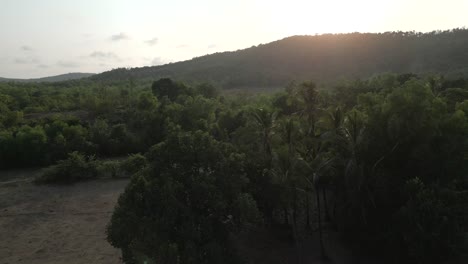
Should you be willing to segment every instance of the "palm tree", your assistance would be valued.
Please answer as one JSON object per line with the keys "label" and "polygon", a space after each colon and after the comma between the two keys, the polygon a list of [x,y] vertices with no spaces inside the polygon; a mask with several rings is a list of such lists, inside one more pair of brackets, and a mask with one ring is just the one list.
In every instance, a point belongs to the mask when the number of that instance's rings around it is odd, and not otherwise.
{"label": "palm tree", "polygon": [[[260,177],[263,183],[262,187],[266,188],[270,191],[275,191],[272,185],[272,161],[273,157],[272,148],[272,137],[274,133],[274,129],[276,125],[277,112],[269,111],[262,108],[258,108],[251,112],[251,114],[255,123],[259,128],[262,143],[264,160],[260,163],[264,164],[264,169]],[[265,199],[265,218],[267,223],[273,223],[273,216],[274,204],[269,199]],[[263,194],[267,193],[271,195],[271,192],[262,192]]]}
{"label": "palm tree", "polygon": [[[323,259],[327,259],[323,243],[322,230],[322,217],[320,195],[321,190],[323,194],[324,184],[327,180],[327,171],[331,169],[332,165],[333,159],[329,157],[322,147],[321,141],[319,143],[315,145],[315,150],[313,151],[301,152],[301,160],[303,165],[309,169],[309,173],[304,175],[304,178],[308,184],[309,188],[305,190],[306,193],[314,190],[316,197],[318,222],[319,240],[321,251],[321,256]],[[310,199],[307,199],[307,206],[306,210],[310,210],[308,204]],[[306,223],[308,227],[310,223]],[[307,216],[309,212],[307,211]]]}
{"label": "palm tree", "polygon": [[316,89],[316,85],[312,82],[305,82],[301,84],[301,85],[298,91],[299,98],[303,105],[302,111],[300,111],[300,115],[305,117],[308,127],[306,131],[306,135],[314,135],[316,128],[315,126],[317,121],[318,99],[318,93]]}
{"label": "palm tree", "polygon": [[271,138],[273,134],[273,128],[274,128],[277,116],[277,112],[270,112],[262,108],[257,108],[252,114],[257,124],[261,129],[262,140],[263,144],[263,148],[265,152],[267,160],[267,165],[270,170],[271,167],[272,151],[271,142]]}
{"label": "palm tree", "polygon": [[[302,263],[301,245],[299,239],[299,234],[297,226],[297,210],[298,180],[300,180],[295,173],[295,167],[297,163],[297,155],[294,147],[295,145],[294,135],[295,131],[294,120],[291,118],[287,118],[281,123],[280,130],[280,134],[286,146],[286,152],[275,153],[276,165],[272,172],[285,188],[287,193],[292,193],[292,228],[297,251],[297,257],[298,263]],[[289,212],[287,206],[284,208],[285,218],[285,223],[288,223]]]}
{"label": "palm tree", "polygon": [[313,176],[313,182],[315,190],[316,196],[317,207],[318,215],[318,226],[319,236],[320,248],[321,256],[322,258],[326,258],[326,255],[323,243],[322,229],[321,216],[321,212],[320,197],[319,193],[320,189],[320,176],[317,175],[319,174],[314,173]]}
{"label": "palm tree", "polygon": [[346,205],[344,207],[355,212],[360,212],[360,222],[367,224],[368,220],[368,211],[369,207],[375,207],[374,194],[370,191],[376,188],[370,188],[377,174],[377,169],[380,163],[399,146],[399,142],[397,142],[388,153],[379,157],[374,161],[365,160],[362,154],[363,149],[365,146],[365,134],[366,128],[362,116],[356,111],[352,111],[346,118],[344,126],[344,133],[341,137],[340,142],[344,150],[345,156],[342,161],[344,166],[344,181],[345,186],[344,190],[348,193],[345,198]]}

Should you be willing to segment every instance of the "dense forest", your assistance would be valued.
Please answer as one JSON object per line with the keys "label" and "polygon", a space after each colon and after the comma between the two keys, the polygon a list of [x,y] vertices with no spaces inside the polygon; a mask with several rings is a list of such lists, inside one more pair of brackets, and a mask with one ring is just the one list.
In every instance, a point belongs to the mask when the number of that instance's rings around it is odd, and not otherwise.
{"label": "dense forest", "polygon": [[231,88],[284,87],[291,81],[301,81],[314,80],[319,84],[326,83],[333,83],[341,79],[369,78],[382,73],[395,73],[400,74],[410,72],[423,75],[433,73],[442,74],[455,78],[466,77],[468,58],[466,47],[468,43],[468,29],[456,29],[447,31],[434,31],[429,33],[409,32],[330,34],[311,36],[295,36],[237,51],[217,53],[199,57],[186,61],[167,64],[167,65],[127,69],[123,68],[117,69],[93,76],[91,79],[109,81],[149,78],[147,79],[172,78],[186,82],[211,82],[223,88]]}
{"label": "dense forest", "polygon": [[[468,79],[444,77],[440,75],[386,74],[324,86],[309,81],[288,83],[281,92],[266,94],[226,93],[209,83],[187,84],[167,78],[152,81],[138,78],[156,76],[170,67],[187,67],[187,71],[180,71],[182,81],[192,76],[209,80],[216,79],[199,73],[212,68],[219,55],[229,64],[245,69],[245,60],[224,53],[161,67],[113,71],[82,80],[57,83],[0,83],[0,169],[51,166],[37,179],[37,183],[66,184],[110,174],[132,178],[120,198],[107,229],[107,241],[121,250],[125,263],[249,263],[248,255],[239,253],[238,246],[245,234],[265,230],[297,247],[297,264],[301,262],[305,241],[315,234],[322,243],[322,232],[334,230],[359,254],[380,256],[382,263],[439,263],[467,259],[468,249]],[[377,62],[373,52],[379,53],[382,60],[378,70],[405,71],[408,60],[418,59],[427,63],[414,65],[410,68],[416,72],[461,70],[468,54],[458,52],[468,38],[466,29],[428,34],[406,33],[332,35],[316,37],[296,37],[241,51],[243,58],[279,67],[274,69],[251,63],[256,69],[272,69],[268,76],[279,79],[264,81],[239,73],[240,79],[227,78],[226,85],[283,85],[295,71],[298,78],[306,78],[305,71],[324,76],[332,76],[328,69],[359,75],[370,75]],[[326,57],[331,66],[314,69],[312,65],[305,66],[295,59],[304,56],[303,49],[290,48],[303,45],[317,50],[320,45],[330,48],[329,52],[308,53],[318,66]],[[110,78],[114,73],[127,80],[100,82],[94,80]],[[287,67],[281,65],[279,53],[292,58]],[[333,253],[321,243],[321,252],[324,259]],[[388,52],[372,49],[376,43],[383,43]],[[325,55],[341,50],[336,56],[343,60],[331,60]],[[224,65],[216,70],[238,72],[233,67]],[[268,61],[263,59],[286,47],[290,52],[279,52]],[[350,54],[364,60],[361,67],[352,66],[357,59]],[[341,39],[350,47],[347,51],[335,39]],[[283,75],[276,75],[274,71],[287,68]],[[393,59],[389,65],[382,56]],[[452,68],[443,64],[450,59]],[[361,54],[357,47],[367,51]]]}

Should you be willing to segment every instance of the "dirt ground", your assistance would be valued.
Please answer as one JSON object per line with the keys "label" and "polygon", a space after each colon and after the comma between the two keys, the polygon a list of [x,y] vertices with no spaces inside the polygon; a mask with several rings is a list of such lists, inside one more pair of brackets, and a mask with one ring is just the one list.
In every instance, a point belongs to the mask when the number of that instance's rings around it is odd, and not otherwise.
{"label": "dirt ground", "polygon": [[85,263],[120,263],[120,251],[114,248],[106,241],[105,230],[119,195],[124,189],[129,180],[97,180],[66,186],[39,186],[31,183],[31,177],[37,174],[38,170],[16,172],[0,172],[0,264],[15,263],[47,264],[62,263],[72,264]]}

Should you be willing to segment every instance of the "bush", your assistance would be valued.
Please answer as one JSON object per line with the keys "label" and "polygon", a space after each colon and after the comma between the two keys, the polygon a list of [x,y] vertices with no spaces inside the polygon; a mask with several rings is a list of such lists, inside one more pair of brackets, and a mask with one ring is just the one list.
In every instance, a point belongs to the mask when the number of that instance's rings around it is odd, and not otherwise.
{"label": "bush", "polygon": [[139,154],[131,154],[127,159],[123,160],[109,160],[103,161],[98,163],[97,167],[98,175],[101,177],[116,178],[129,177],[133,175],[139,171],[147,165],[147,159],[143,155]]}
{"label": "bush", "polygon": [[45,112],[45,109],[43,107],[37,106],[29,106],[24,108],[23,112],[28,114],[29,113],[38,113]]}
{"label": "bush", "polygon": [[75,151],[76,152],[69,153],[67,159],[60,161],[55,165],[48,168],[36,180],[37,183],[47,183],[66,184],[70,184],[79,181],[91,179],[97,177],[98,173],[97,167],[97,163],[94,156],[85,156]]}
{"label": "bush", "polygon": [[102,176],[107,177],[116,178],[124,176],[122,171],[121,168],[121,162],[116,160],[107,160],[109,161],[104,161],[99,163],[97,167],[98,172],[99,176]]}
{"label": "bush", "polygon": [[138,153],[139,154],[132,154],[125,160],[121,163],[121,168],[126,174],[131,175],[132,175],[139,171],[147,165],[147,159],[142,155]]}

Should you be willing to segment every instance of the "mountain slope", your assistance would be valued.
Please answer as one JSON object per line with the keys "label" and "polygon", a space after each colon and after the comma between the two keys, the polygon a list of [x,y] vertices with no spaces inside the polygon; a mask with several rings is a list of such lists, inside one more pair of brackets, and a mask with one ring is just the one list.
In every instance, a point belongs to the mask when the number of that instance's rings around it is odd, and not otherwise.
{"label": "mountain slope", "polygon": [[64,74],[55,76],[44,77],[42,78],[24,79],[4,78],[0,78],[0,82],[57,82],[71,80],[86,78],[95,75],[92,73],[66,73],[68,74]]}
{"label": "mountain slope", "polygon": [[468,29],[457,29],[449,31],[436,31],[429,33],[401,32],[371,33],[331,34],[312,36],[294,36],[266,44],[232,52],[217,53],[196,58],[186,61],[157,66],[126,69],[116,69],[93,76],[91,79],[109,81],[136,78],[154,78],[169,77],[184,81],[193,82],[212,81],[226,88],[237,87],[251,87],[282,86],[293,80],[314,80],[318,82],[327,82],[343,78],[364,78],[384,72],[404,73],[411,72],[420,74],[433,72],[459,76],[466,76],[468,72]]}

